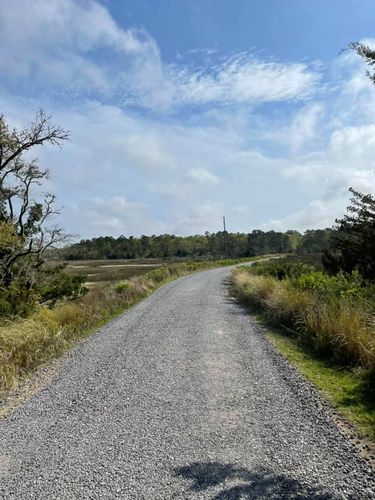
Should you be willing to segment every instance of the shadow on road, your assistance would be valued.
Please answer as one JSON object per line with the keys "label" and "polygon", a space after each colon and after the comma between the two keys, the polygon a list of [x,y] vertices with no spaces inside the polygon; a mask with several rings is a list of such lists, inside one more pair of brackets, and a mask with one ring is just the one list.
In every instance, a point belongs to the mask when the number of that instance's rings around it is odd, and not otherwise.
{"label": "shadow on road", "polygon": [[270,470],[259,467],[252,471],[245,468],[238,467],[232,464],[225,464],[217,462],[210,462],[208,463],[195,463],[175,469],[174,471],[176,475],[192,481],[189,491],[200,492],[209,488],[221,485],[225,482],[235,481],[236,484],[225,486],[224,490],[212,496],[212,500],[266,499],[293,499],[330,500],[336,498],[321,489],[308,487],[304,486],[296,480],[283,475],[278,475]]}

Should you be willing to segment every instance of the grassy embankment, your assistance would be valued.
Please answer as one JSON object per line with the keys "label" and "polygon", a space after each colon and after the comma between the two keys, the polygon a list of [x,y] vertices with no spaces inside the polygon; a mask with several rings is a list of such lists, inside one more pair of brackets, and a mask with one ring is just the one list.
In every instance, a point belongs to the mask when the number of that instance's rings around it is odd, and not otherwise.
{"label": "grassy embankment", "polygon": [[[115,263],[91,262],[75,263],[69,272],[86,274],[89,269],[95,271],[95,276],[88,277],[90,289],[88,294],[79,299],[59,304],[53,308],[42,307],[29,318],[0,323],[0,396],[5,396],[7,392],[43,364],[63,354],[78,341],[125,310],[146,297],[163,284],[178,277],[197,271],[227,265],[235,264],[241,261],[222,260],[222,261],[208,261],[192,262],[164,265],[151,270],[143,264],[127,265]],[[152,262],[152,266],[159,264]]]}
{"label": "grassy embankment", "polygon": [[268,331],[267,335],[273,344],[332,402],[339,412],[358,428],[363,435],[375,441],[375,316],[374,287],[363,286],[357,275],[330,277],[301,263],[290,264],[287,259],[276,263],[259,264],[253,268],[240,268],[233,272],[233,286],[238,299],[253,311],[259,314],[262,321],[277,328]]}

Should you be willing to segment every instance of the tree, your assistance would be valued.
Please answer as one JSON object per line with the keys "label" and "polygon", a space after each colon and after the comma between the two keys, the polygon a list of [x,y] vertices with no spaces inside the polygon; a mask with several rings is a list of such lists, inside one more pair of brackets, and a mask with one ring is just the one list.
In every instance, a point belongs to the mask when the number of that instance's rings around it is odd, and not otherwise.
{"label": "tree", "polygon": [[336,273],[341,270],[345,272],[351,272],[357,269],[365,280],[375,281],[375,198],[369,194],[365,195],[351,188],[350,191],[353,195],[351,199],[351,204],[347,209],[348,213],[341,219],[336,220],[336,231],[331,234],[331,244],[329,250],[326,250],[323,255],[323,265],[330,273]]}
{"label": "tree", "polygon": [[371,81],[375,84],[375,50],[363,43],[359,42],[353,42],[349,44],[349,48],[355,52],[361,57],[362,57],[367,64],[372,68],[372,72],[369,70],[367,70],[367,74]]}
{"label": "tree", "polygon": [[50,118],[40,111],[29,128],[19,130],[10,128],[3,115],[0,115],[0,290],[0,300],[12,296],[13,301],[17,301],[17,295],[21,294],[23,302],[35,295],[36,286],[44,274],[45,253],[48,249],[67,239],[59,226],[51,223],[52,217],[60,212],[55,208],[56,196],[49,193],[39,194],[40,187],[49,174],[48,170],[40,167],[36,158],[30,159],[26,153],[31,149],[44,144],[60,145],[69,138],[69,133],[61,128],[53,125]]}
{"label": "tree", "polygon": [[332,229],[328,229],[306,230],[300,242],[296,252],[297,254],[302,255],[320,254],[329,248]]}

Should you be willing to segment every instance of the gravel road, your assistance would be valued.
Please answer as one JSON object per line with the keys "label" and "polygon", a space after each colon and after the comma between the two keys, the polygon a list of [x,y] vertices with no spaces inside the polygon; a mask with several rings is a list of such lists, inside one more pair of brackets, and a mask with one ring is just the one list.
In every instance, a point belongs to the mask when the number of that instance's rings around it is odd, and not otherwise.
{"label": "gravel road", "polygon": [[216,269],[181,278],[165,286],[141,303],[101,329],[71,353],[63,367],[48,386],[0,424],[0,497],[6,499],[228,499],[266,498],[285,499],[364,499],[375,498],[375,477],[331,421],[324,404],[310,387],[274,350],[248,315],[230,298],[225,282],[229,275],[229,269]]}

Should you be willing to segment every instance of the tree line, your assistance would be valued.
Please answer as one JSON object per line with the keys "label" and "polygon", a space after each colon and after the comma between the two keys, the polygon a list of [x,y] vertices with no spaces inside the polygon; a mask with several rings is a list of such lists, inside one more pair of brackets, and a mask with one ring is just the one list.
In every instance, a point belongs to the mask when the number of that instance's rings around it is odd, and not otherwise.
{"label": "tree line", "polygon": [[318,230],[309,230],[302,234],[292,230],[285,232],[254,230],[249,233],[232,233],[224,231],[184,237],[166,234],[162,235],[142,236],[138,238],[121,236],[117,238],[109,236],[83,240],[64,249],[60,252],[60,256],[68,260],[113,259],[126,259],[155,258],[159,259],[184,258],[192,259],[199,258],[240,258],[266,254],[295,252],[299,254],[315,254],[324,252],[329,246],[332,229],[320,229]]}

